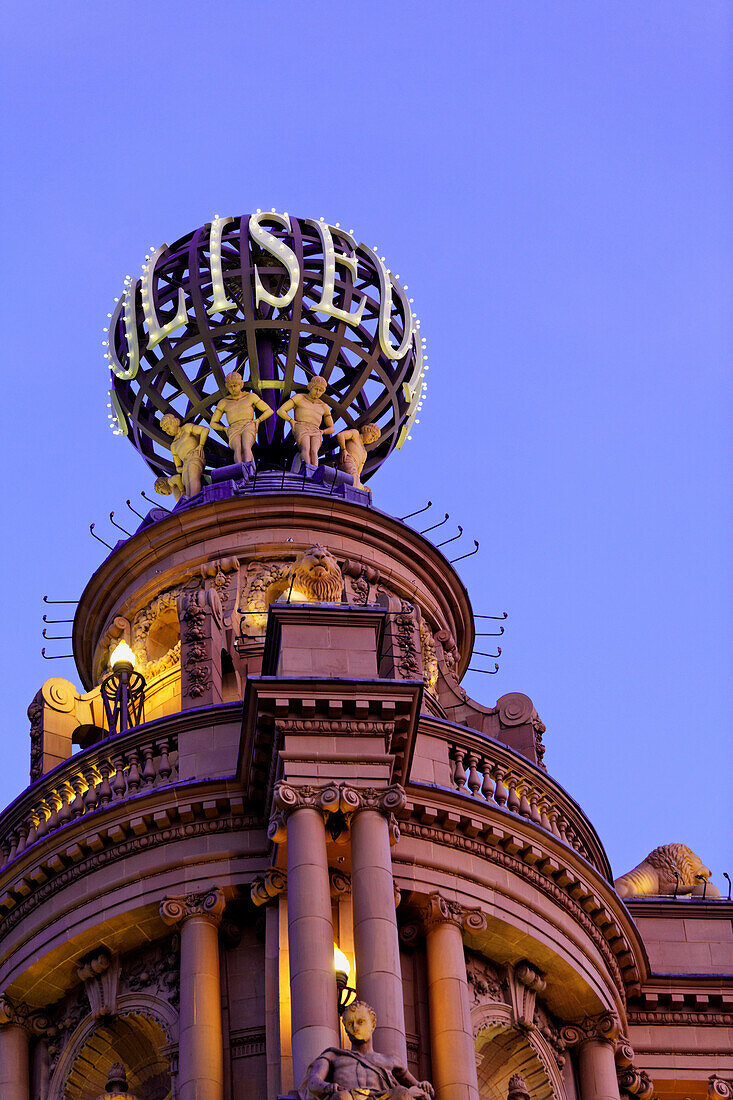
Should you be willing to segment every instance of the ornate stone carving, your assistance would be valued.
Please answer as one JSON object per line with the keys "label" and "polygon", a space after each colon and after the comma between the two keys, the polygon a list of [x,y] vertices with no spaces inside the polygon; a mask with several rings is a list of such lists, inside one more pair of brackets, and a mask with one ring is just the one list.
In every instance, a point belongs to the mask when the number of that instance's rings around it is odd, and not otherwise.
{"label": "ornate stone carving", "polygon": [[642,1100],[652,1100],[654,1092],[654,1083],[646,1072],[629,1067],[618,1071],[617,1076],[619,1088],[625,1092]]}
{"label": "ornate stone carving", "polygon": [[285,842],[287,817],[296,810],[305,807],[319,810],[326,820],[341,814],[347,825],[351,816],[362,810],[374,809],[387,816],[390,826],[392,843],[399,839],[399,829],[395,815],[403,811],[406,805],[406,792],[398,783],[382,788],[354,788],[344,784],[329,783],[322,786],[306,785],[295,786],[281,781],[275,787],[273,797],[273,811],[268,830],[268,837],[276,843]]}
{"label": "ornate stone carving", "polygon": [[38,690],[28,708],[27,713],[30,723],[30,779],[31,783],[40,778],[43,773],[43,711],[44,707],[42,690]]}
{"label": "ornate stone carving", "polygon": [[327,548],[319,544],[314,544],[297,558],[288,571],[288,586],[292,580],[293,588],[309,602],[317,602],[340,603],[344,587],[344,579],[336,560]]}
{"label": "ornate stone carving", "polygon": [[534,965],[524,960],[514,967],[508,967],[508,984],[515,1021],[521,1028],[528,1028],[533,1026],[536,996],[546,988],[546,983],[542,974]]}
{"label": "ornate stone carving", "polygon": [[0,994],[0,1027],[11,1025],[28,1026],[30,1018],[30,1010],[27,1005],[21,1002],[14,1002],[4,994]]}
{"label": "ornate stone carving", "polygon": [[530,1095],[525,1081],[520,1075],[513,1075],[509,1078],[508,1085],[507,1100],[530,1100]]}
{"label": "ornate stone carving", "polygon": [[332,897],[344,896],[351,893],[351,877],[344,872],[333,868],[329,868],[329,878],[330,892]]}
{"label": "ornate stone carving", "polygon": [[438,665],[433,637],[424,620],[420,618],[419,629],[424,681],[429,691],[434,692],[437,686],[438,676]]}
{"label": "ornate stone carving", "polygon": [[467,933],[475,933],[486,930],[487,922],[486,917],[479,908],[468,908],[457,902],[447,899],[438,891],[429,896],[424,916],[425,922],[428,929],[433,925],[446,922],[454,924]]}
{"label": "ornate stone carving", "polygon": [[79,1025],[89,1014],[89,1002],[84,986],[79,986],[56,1004],[45,1010],[47,1021],[47,1026],[45,1030],[48,1046],[50,1072],[53,1072],[69,1038]]}
{"label": "ornate stone carving", "polygon": [[565,1055],[565,1044],[561,1037],[559,1028],[545,1006],[538,999],[535,1004],[533,1024],[551,1048],[556,1063],[559,1069],[563,1068],[566,1060]]}
{"label": "ornate stone carving", "polygon": [[715,1073],[708,1078],[708,1088],[707,1093],[709,1100],[718,1100],[719,1097],[723,1100],[730,1100],[733,1096],[733,1080],[727,1080]]}
{"label": "ornate stone carving", "polygon": [[207,891],[189,894],[184,896],[166,896],[160,906],[160,916],[166,924],[173,925],[194,916],[207,918],[217,925],[220,923],[225,907],[225,902],[223,891],[216,886]]}
{"label": "ornate stone carving", "polygon": [[116,1010],[120,968],[120,959],[105,949],[101,949],[91,953],[80,960],[77,969],[77,975],[84,983],[91,1010],[95,1018],[114,1014]]}
{"label": "ornate stone carving", "polygon": [[506,1003],[506,981],[497,965],[472,951],[466,951],[466,972],[474,1006],[486,1003]]}
{"label": "ornate stone carving", "polygon": [[657,847],[638,866],[614,881],[615,888],[620,897],[627,898],[635,896],[685,894],[691,893],[700,879],[707,881],[707,897],[720,897],[719,891],[709,881],[711,872],[694,852],[683,844],[674,843]]}
{"label": "ornate stone carving", "polygon": [[119,988],[120,993],[146,993],[158,997],[174,1007],[178,1007],[180,990],[180,936],[175,934],[124,956],[122,961]]}
{"label": "ornate stone carving", "polygon": [[375,589],[380,580],[380,573],[374,568],[358,561],[346,560],[341,567],[345,585],[347,603],[360,606],[367,605],[371,589]]}
{"label": "ornate stone carving", "polygon": [[434,641],[438,644],[436,651],[438,665],[442,666],[443,674],[457,684],[459,680],[457,676],[460,654],[452,633],[447,629],[441,629],[434,634]]}
{"label": "ornate stone carving", "polygon": [[261,876],[256,877],[251,883],[250,896],[254,905],[259,907],[266,904],[285,890],[287,883],[287,875],[285,871],[272,867]]}
{"label": "ornate stone carving", "polygon": [[[321,399],[327,388],[326,380],[322,376],[314,375],[309,379],[306,392],[297,392],[277,409],[277,415],[289,423],[297,445],[302,463],[312,466],[318,466],[318,455],[324,433],[334,435],[334,425],[330,406]],[[288,415],[291,409],[295,411],[293,417]]]}
{"label": "ornate stone carving", "polygon": [[594,1016],[588,1016],[581,1023],[562,1026],[560,1030],[561,1038],[567,1047],[572,1047],[589,1040],[601,1040],[612,1044],[615,1048],[620,1032],[619,1020],[615,1013],[606,1011]]}
{"label": "ornate stone carving", "polygon": [[342,1023],[351,1043],[351,1050],[328,1048],[309,1066],[298,1094],[302,1100],[322,1100],[326,1097],[349,1095],[363,1097],[367,1100],[432,1100],[435,1091],[427,1080],[420,1082],[392,1056],[373,1052],[372,1037],[377,1021],[376,1012],[367,1004],[356,999],[345,1009],[342,1016]]}

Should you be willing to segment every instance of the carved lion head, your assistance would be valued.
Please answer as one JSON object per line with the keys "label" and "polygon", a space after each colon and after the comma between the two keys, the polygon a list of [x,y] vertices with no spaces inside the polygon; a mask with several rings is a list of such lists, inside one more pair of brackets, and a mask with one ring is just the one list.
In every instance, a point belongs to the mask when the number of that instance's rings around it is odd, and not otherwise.
{"label": "carved lion head", "polygon": [[344,583],[339,565],[328,549],[316,543],[298,557],[290,569],[288,583],[293,579],[293,587],[310,601],[335,603],[341,601]]}

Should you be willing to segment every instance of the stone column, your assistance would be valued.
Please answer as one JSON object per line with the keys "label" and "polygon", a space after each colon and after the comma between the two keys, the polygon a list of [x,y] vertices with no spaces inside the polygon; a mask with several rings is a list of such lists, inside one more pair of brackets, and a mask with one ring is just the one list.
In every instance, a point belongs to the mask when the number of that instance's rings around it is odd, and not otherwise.
{"label": "stone column", "polygon": [[321,792],[311,787],[298,788],[281,782],[276,788],[274,798],[276,813],[270,825],[270,837],[280,842],[286,839],[288,937],[290,974],[293,1071],[296,1087],[302,1080],[310,1062],[329,1046],[339,1047],[339,1027],[335,973],[333,960],[334,946],[326,841]]}
{"label": "stone column", "polygon": [[390,841],[399,836],[395,824],[390,823],[390,815],[405,805],[406,797],[402,787],[394,785],[381,791],[353,791],[359,802],[351,817],[351,856],[353,924],[358,996],[373,1007],[378,1018],[373,1044],[376,1050],[393,1056],[406,1066],[407,1061],[401,969]]}
{"label": "stone column", "polygon": [[426,916],[426,943],[432,1067],[437,1100],[478,1100],[479,1094],[474,1043],[463,941],[463,929],[476,932],[486,929],[486,917],[477,909],[470,910],[435,893],[429,898]]}
{"label": "stone column", "polygon": [[24,1018],[6,997],[0,997],[0,1097],[4,1100],[29,1100],[30,1094],[29,1065],[29,1034],[24,1024]]}
{"label": "stone column", "polygon": [[582,1100],[620,1100],[616,1063],[616,1044],[619,1037],[619,1021],[612,1012],[605,1012],[595,1017],[587,1017],[580,1025],[569,1025],[561,1028],[561,1036],[568,1047],[577,1046],[580,1084]]}
{"label": "stone column", "polygon": [[225,904],[222,891],[215,887],[206,892],[179,897],[166,897],[161,905],[161,916],[168,925],[180,924],[181,956],[178,1093],[180,1100],[223,1100],[223,1052],[218,930]]}

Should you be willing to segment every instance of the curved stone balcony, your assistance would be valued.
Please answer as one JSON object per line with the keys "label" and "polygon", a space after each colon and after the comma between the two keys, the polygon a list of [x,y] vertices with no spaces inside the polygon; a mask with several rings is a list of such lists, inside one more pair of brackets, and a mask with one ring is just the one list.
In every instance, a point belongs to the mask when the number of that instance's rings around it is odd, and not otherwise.
{"label": "curved stone balcony", "polygon": [[611,868],[604,849],[595,831],[580,807],[565,790],[540,767],[502,743],[467,728],[423,717],[420,726],[421,734],[439,741],[443,747],[442,758],[436,761],[434,779],[438,784],[457,792],[471,804],[468,813],[490,807],[531,822],[573,849],[593,866],[602,876],[611,882]]}

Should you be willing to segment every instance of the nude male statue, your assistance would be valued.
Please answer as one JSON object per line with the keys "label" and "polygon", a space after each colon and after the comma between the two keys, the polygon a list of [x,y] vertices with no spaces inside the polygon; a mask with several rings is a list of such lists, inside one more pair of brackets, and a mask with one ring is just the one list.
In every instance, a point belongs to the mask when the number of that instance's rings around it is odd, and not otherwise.
{"label": "nude male statue", "polygon": [[[223,415],[227,418],[227,436],[228,442],[234,453],[235,463],[253,462],[252,448],[256,439],[258,427],[265,420],[272,415],[274,410],[265,402],[251,392],[243,390],[243,378],[236,370],[226,375],[225,382],[229,396],[218,402],[210,422],[210,429],[215,429],[220,426]],[[255,419],[254,412],[255,408],[262,413]]]}
{"label": "nude male statue", "polygon": [[162,417],[160,424],[162,430],[172,437],[171,450],[176,470],[175,474],[170,477],[160,476],[155,483],[156,492],[166,495],[172,493],[177,501],[182,496],[191,498],[197,495],[201,490],[203,472],[205,464],[204,445],[209,433],[209,428],[201,425],[189,424],[181,424],[180,419],[171,412]]}
{"label": "nude male statue", "polygon": [[[277,409],[278,416],[288,421],[292,428],[302,461],[314,466],[318,466],[318,452],[322,442],[323,434],[334,434],[334,426],[330,408],[321,398],[327,389],[326,380],[320,376],[314,376],[308,381],[307,393],[298,393]],[[288,415],[290,409],[294,409],[294,418]]]}
{"label": "nude male statue", "polygon": [[367,424],[360,429],[352,428],[338,433],[336,438],[340,448],[338,463],[340,469],[352,475],[355,487],[370,492],[369,488],[361,483],[360,477],[367,457],[367,446],[376,442],[382,434],[377,424]]}
{"label": "nude male statue", "polygon": [[418,1082],[410,1072],[392,1057],[373,1051],[372,1037],[376,1024],[376,1014],[369,1005],[361,1001],[354,1001],[343,1012],[342,1021],[351,1043],[351,1050],[328,1048],[311,1064],[299,1093],[301,1100],[432,1100],[435,1092],[428,1081]]}

